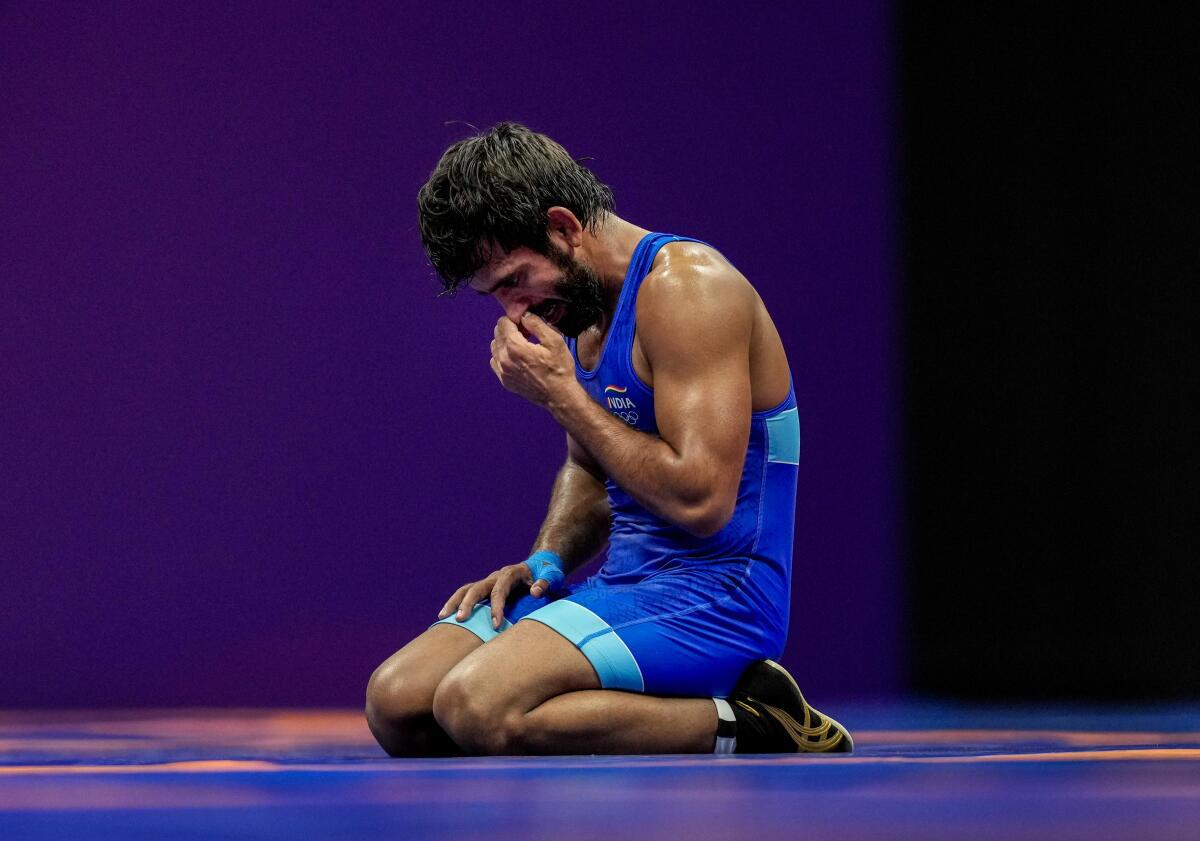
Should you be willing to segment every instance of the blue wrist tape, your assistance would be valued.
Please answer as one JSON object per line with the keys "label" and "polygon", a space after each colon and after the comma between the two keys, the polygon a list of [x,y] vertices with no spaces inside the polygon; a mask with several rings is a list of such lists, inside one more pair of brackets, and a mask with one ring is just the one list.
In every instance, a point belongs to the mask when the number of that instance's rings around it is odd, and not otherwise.
{"label": "blue wrist tape", "polygon": [[553,552],[544,550],[534,553],[524,562],[529,568],[535,583],[539,580],[546,580],[548,587],[548,592],[555,592],[561,588],[565,579],[565,574],[562,567],[562,558]]}

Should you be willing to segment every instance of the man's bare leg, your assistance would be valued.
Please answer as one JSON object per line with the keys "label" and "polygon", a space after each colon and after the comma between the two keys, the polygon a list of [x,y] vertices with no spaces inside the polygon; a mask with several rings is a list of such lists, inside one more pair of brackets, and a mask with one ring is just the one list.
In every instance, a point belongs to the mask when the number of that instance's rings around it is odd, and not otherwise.
{"label": "man's bare leg", "polygon": [[690,753],[713,751],[718,716],[711,698],[662,698],[601,688],[595,671],[585,656],[560,634],[533,619],[518,623],[485,646],[475,649],[450,670],[434,694],[433,709],[436,720],[457,744],[468,752],[493,754]]}
{"label": "man's bare leg", "polygon": [[460,661],[484,643],[468,629],[440,623],[429,629],[391,656],[374,671],[367,688],[366,715],[369,727],[382,747],[392,756],[434,756],[457,755],[463,753],[437,723],[432,714],[433,697],[437,686]]}
{"label": "man's bare leg", "polygon": [[705,698],[664,698],[614,690],[585,690],[564,694],[550,699],[529,712],[526,717],[526,732],[522,752],[531,754],[594,753],[636,754],[655,753],[713,753],[718,714],[712,700]]}

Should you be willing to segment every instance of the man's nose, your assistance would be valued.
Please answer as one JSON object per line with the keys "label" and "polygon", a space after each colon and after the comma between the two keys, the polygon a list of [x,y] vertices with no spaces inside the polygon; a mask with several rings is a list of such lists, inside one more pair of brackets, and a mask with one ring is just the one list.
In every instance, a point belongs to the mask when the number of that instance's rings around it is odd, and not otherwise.
{"label": "man's nose", "polygon": [[504,297],[500,301],[506,316],[515,324],[520,324],[522,317],[528,309],[529,305],[528,301],[511,297]]}

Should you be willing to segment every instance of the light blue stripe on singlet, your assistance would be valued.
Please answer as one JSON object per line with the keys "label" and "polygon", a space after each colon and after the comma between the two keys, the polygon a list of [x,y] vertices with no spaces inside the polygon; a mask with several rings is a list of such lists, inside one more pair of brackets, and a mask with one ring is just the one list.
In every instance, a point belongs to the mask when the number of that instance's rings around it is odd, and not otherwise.
{"label": "light blue stripe on singlet", "polygon": [[797,409],[793,408],[766,419],[768,443],[768,462],[798,465],[800,442],[800,434]]}
{"label": "light blue stripe on singlet", "polygon": [[430,625],[448,624],[463,628],[472,632],[484,642],[488,642],[513,624],[503,618],[499,629],[493,628],[492,621],[491,608],[489,604],[477,604],[468,618],[459,623],[455,613]]}
{"label": "light blue stripe on singlet", "polygon": [[575,645],[593,665],[603,688],[642,692],[644,688],[643,676],[635,658],[627,646],[602,618],[587,608],[577,603],[563,599],[542,607],[525,617],[542,623],[556,631]]}

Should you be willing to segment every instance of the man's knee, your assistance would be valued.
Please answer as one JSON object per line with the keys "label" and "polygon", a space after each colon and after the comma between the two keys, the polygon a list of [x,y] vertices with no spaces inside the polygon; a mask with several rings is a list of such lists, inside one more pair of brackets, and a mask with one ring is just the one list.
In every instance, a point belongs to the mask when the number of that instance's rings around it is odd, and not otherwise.
{"label": "man's knee", "polygon": [[402,720],[417,715],[431,712],[432,688],[427,680],[409,670],[392,658],[380,665],[369,678],[366,694],[366,706],[368,718],[381,721]]}
{"label": "man's knee", "polygon": [[525,752],[525,717],[521,711],[506,709],[495,702],[494,697],[474,676],[472,669],[455,668],[437,687],[433,700],[433,715],[437,722],[456,743],[469,753],[493,755],[517,755]]}
{"label": "man's knee", "polygon": [[429,728],[437,729],[431,714],[433,688],[429,680],[404,669],[402,665],[391,659],[378,667],[369,680],[366,693],[366,716],[369,728],[384,749],[393,756],[408,755],[425,755],[431,749]]}

